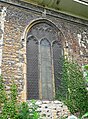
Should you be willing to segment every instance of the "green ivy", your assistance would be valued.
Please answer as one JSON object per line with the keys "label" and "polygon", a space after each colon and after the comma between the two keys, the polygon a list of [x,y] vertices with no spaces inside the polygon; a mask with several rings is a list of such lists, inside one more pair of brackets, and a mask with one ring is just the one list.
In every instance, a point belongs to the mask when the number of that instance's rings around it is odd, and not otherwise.
{"label": "green ivy", "polygon": [[39,119],[40,116],[38,112],[37,111],[38,106],[36,105],[36,101],[35,100],[31,100],[30,104],[31,104],[29,107],[27,102],[23,102],[20,106],[18,115],[17,119]]}
{"label": "green ivy", "polygon": [[6,97],[8,97],[6,95],[5,88],[2,76],[0,76],[0,110],[2,110],[3,103],[7,102],[6,101]]}
{"label": "green ivy", "polygon": [[63,101],[68,107],[71,113],[80,113],[80,115],[82,115],[88,111],[88,91],[86,89],[85,81],[83,77],[83,72],[81,71],[81,67],[76,63],[72,61],[70,63],[68,60],[64,60],[63,67],[61,83],[60,87],[56,94],[56,99]]}
{"label": "green ivy", "polygon": [[10,93],[8,97],[7,96],[5,89],[5,88],[2,76],[0,78],[0,111],[1,111],[0,115],[0,119],[38,119],[39,117],[39,113],[37,111],[38,106],[37,106],[35,101],[33,99],[31,102],[31,106],[28,106],[28,103],[24,102],[22,103],[18,103],[17,100],[17,95],[18,97],[17,92],[17,87],[13,79],[12,82],[10,89]]}
{"label": "green ivy", "polygon": [[8,118],[12,119],[16,119],[17,111],[18,110],[17,106],[18,108],[17,103],[17,88],[15,83],[14,82],[13,80],[12,83],[10,90],[10,95],[7,95],[4,87],[4,83],[2,77],[0,82],[2,89],[1,87],[0,93],[4,94],[3,95],[2,100],[2,105],[3,103],[2,108],[1,119],[8,119]]}
{"label": "green ivy", "polygon": [[88,87],[88,64],[86,65],[84,65],[83,68],[85,74],[84,78],[85,76],[86,83]]}

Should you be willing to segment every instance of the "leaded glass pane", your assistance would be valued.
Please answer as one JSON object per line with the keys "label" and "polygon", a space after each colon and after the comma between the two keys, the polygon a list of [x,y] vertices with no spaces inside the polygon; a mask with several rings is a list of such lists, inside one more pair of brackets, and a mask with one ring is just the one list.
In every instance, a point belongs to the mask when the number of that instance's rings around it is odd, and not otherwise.
{"label": "leaded glass pane", "polygon": [[[55,29],[55,26],[51,24],[41,22],[33,26],[29,31],[27,35],[27,98],[30,99],[40,99],[40,98],[49,100],[53,100],[54,95],[54,91],[56,91],[59,87],[62,76],[61,71],[62,73],[62,48],[60,43],[61,41],[59,34],[60,34],[60,31],[57,32],[57,29]],[[55,83],[55,90],[54,87],[54,81]],[[53,42],[53,47],[52,45]],[[54,71],[53,69],[54,67]]]}
{"label": "leaded glass pane", "polygon": [[39,99],[39,92],[38,77],[38,44],[35,42],[37,41],[32,39],[28,41],[27,44],[27,99]]}
{"label": "leaded glass pane", "polygon": [[58,90],[58,88],[59,88],[62,76],[62,61],[63,63],[62,55],[62,49],[61,44],[57,41],[56,40],[53,44],[53,57],[54,67],[54,71],[55,85],[55,89]]}
{"label": "leaded glass pane", "polygon": [[52,100],[53,98],[53,93],[52,78],[52,68],[51,55],[51,51],[50,44],[46,38],[42,40],[41,43],[40,47],[41,57],[41,73],[42,87],[42,99],[47,99]]}

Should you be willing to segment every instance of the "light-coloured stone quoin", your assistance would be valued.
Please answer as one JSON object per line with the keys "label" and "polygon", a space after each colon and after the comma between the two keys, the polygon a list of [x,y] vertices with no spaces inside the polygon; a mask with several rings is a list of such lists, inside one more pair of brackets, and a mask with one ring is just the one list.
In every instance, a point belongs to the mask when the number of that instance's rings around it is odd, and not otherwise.
{"label": "light-coloured stone quoin", "polygon": [[2,56],[2,49],[4,44],[3,43],[4,28],[4,25],[6,13],[6,8],[5,7],[1,7],[0,10],[0,76],[1,74],[1,70]]}

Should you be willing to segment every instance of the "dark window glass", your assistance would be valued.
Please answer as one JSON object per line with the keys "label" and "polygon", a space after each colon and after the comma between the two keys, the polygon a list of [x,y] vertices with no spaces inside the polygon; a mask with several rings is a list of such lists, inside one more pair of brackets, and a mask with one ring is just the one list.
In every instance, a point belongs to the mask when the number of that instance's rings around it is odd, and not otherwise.
{"label": "dark window glass", "polygon": [[[60,84],[62,76],[62,48],[60,39],[58,42],[58,40],[59,38],[57,30],[54,29],[56,28],[51,25],[44,23],[40,23],[35,25],[30,29],[30,30],[27,35],[27,48],[26,46],[27,52],[27,99],[44,99],[53,100],[55,90],[56,92],[57,90],[58,89],[59,89]],[[41,95],[40,93],[41,91]]]}
{"label": "dark window glass", "polygon": [[27,99],[39,99],[39,92],[38,77],[38,45],[36,40],[30,39],[32,40],[29,39],[28,43],[27,41]]}
{"label": "dark window glass", "polygon": [[60,83],[62,76],[62,50],[61,43],[60,45],[58,41],[55,41],[53,44],[53,55],[54,69],[54,74],[55,84],[55,88],[57,91],[60,85]]}
{"label": "dark window glass", "polygon": [[53,98],[53,93],[52,78],[52,64],[51,60],[52,62],[51,57],[51,47],[49,42],[45,37],[41,42],[40,48],[41,58],[41,73],[42,87],[42,99],[47,99],[52,100]]}

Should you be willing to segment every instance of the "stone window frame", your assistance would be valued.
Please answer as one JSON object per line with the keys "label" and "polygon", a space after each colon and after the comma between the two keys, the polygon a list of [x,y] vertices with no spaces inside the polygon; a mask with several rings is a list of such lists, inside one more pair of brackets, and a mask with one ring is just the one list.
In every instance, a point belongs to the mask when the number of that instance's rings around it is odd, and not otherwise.
{"label": "stone window frame", "polygon": [[[60,31],[62,30],[58,28],[55,24],[55,22],[54,24],[51,20],[43,18],[37,18],[39,19],[35,19],[30,22],[25,29],[23,34],[21,38],[23,46],[22,50],[23,52],[24,61],[22,67],[23,65],[23,77],[24,87],[22,92],[21,93],[21,97],[23,101],[26,101],[27,99],[27,75],[26,77],[27,70],[27,66],[26,51],[27,37],[27,35],[28,31],[35,25],[41,23],[45,23],[50,25],[53,26],[58,33],[59,35],[59,31],[61,33],[62,37],[61,41],[62,43],[63,51],[65,56],[65,50],[66,52],[65,48],[65,44],[66,38],[63,32],[64,31]],[[39,92],[40,96],[40,100],[41,98],[41,91]],[[55,95],[55,92],[54,93]]]}

